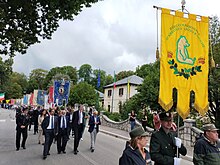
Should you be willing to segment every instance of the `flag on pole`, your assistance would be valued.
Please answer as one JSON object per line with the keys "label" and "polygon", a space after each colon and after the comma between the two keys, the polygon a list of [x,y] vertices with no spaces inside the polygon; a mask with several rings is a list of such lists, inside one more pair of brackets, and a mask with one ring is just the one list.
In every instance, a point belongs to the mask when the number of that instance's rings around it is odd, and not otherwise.
{"label": "flag on pole", "polygon": [[114,85],[113,86],[115,90],[116,87],[116,79],[115,70],[114,73]]}
{"label": "flag on pole", "polygon": [[34,93],[31,93],[31,96],[29,101],[29,105],[33,105],[33,103]]}
{"label": "flag on pole", "polygon": [[38,90],[37,97],[37,104],[43,106],[44,106],[45,96],[47,93],[46,91],[42,90]]}
{"label": "flag on pole", "polygon": [[195,108],[202,116],[206,113],[208,109],[208,73],[209,69],[208,65],[209,41],[208,37],[209,21],[209,17],[199,16],[201,18],[199,20],[196,15],[192,14],[188,14],[188,18],[184,17],[184,13],[179,11],[175,11],[175,14],[171,13],[171,10],[163,8],[161,16],[161,48],[160,71],[160,83],[159,102],[162,107],[167,111],[173,106],[173,101],[172,97],[173,93],[173,88],[177,89],[178,96],[177,101],[177,111],[179,115],[183,118],[187,117],[190,111],[190,91],[193,90],[195,94]]}
{"label": "flag on pole", "polygon": [[130,97],[130,81],[131,80],[127,79],[127,88],[128,96],[128,100]]}
{"label": "flag on pole", "polygon": [[70,87],[70,81],[60,80],[55,80],[54,83],[54,103],[58,104],[58,106],[62,106],[64,104],[62,103],[68,104],[69,93]]}
{"label": "flag on pole", "polygon": [[101,83],[100,70],[101,69],[99,69],[97,81],[97,88],[99,88]]}
{"label": "flag on pole", "polygon": [[50,85],[49,90],[48,103],[50,104],[54,102],[54,88],[55,87],[51,86]]}
{"label": "flag on pole", "polygon": [[0,93],[0,101],[4,100],[5,98],[5,94],[4,93]]}

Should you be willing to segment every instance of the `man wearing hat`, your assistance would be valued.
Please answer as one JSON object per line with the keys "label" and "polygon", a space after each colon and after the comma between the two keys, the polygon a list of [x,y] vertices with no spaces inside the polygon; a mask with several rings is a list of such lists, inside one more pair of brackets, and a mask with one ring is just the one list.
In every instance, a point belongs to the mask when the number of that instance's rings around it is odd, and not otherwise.
{"label": "man wearing hat", "polygon": [[172,126],[173,118],[171,113],[169,112],[163,112],[159,114],[161,125],[160,129],[152,134],[150,142],[150,152],[151,158],[155,163],[155,165],[179,165],[180,163],[180,158],[178,158],[177,151],[177,147],[180,154],[185,155],[186,155],[187,151],[185,147],[183,145],[180,138],[176,137],[176,133],[173,131],[172,130]]}
{"label": "man wearing hat", "polygon": [[204,133],[196,142],[194,147],[193,162],[196,165],[219,165],[220,163],[220,144],[218,138],[218,132],[216,131],[220,130],[216,128],[214,124],[208,124],[204,125],[202,129],[203,129]]}
{"label": "man wearing hat", "polygon": [[122,155],[119,160],[119,165],[152,165],[152,163],[149,152],[147,151],[146,147],[148,140],[147,133],[145,132],[143,127],[138,127],[136,128],[135,128],[129,133],[131,138],[131,140],[126,143],[126,147]]}

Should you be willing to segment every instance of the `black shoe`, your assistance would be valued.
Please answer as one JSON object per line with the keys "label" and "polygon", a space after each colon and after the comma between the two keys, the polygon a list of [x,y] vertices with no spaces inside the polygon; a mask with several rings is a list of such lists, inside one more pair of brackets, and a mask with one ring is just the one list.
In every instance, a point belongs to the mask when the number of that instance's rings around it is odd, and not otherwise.
{"label": "black shoe", "polygon": [[78,148],[77,151],[76,149],[77,153],[79,152]]}
{"label": "black shoe", "polygon": [[43,156],[44,161],[47,157],[48,156]]}
{"label": "black shoe", "polygon": [[25,145],[24,147],[23,145],[23,149],[26,149]]}
{"label": "black shoe", "polygon": [[61,151],[65,154],[66,154],[66,151]]}
{"label": "black shoe", "polygon": [[61,152],[58,152],[58,154],[61,154]]}
{"label": "black shoe", "polygon": [[94,152],[94,149],[91,149],[91,152]]}
{"label": "black shoe", "polygon": [[47,154],[48,155],[50,155],[49,151]]}
{"label": "black shoe", "polygon": [[16,151],[19,151],[19,148],[17,148]]}
{"label": "black shoe", "polygon": [[74,153],[76,156],[78,152],[76,151],[74,151]]}
{"label": "black shoe", "polygon": [[41,144],[44,145],[44,143]]}

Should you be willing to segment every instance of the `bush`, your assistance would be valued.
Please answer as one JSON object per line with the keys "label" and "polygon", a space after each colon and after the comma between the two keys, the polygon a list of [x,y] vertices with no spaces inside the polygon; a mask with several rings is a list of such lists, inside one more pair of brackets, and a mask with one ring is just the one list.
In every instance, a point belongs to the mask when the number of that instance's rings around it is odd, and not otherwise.
{"label": "bush", "polygon": [[105,115],[110,119],[117,122],[120,121],[121,121],[121,115],[118,113],[113,113],[106,111],[105,110],[103,114]]}

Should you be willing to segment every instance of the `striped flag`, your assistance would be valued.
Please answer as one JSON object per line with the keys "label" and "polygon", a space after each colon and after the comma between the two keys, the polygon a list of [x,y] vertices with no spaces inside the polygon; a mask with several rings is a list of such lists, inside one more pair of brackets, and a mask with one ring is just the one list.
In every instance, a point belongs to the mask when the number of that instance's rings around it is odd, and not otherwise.
{"label": "striped flag", "polygon": [[5,94],[4,93],[0,93],[0,101],[4,100],[5,98]]}

